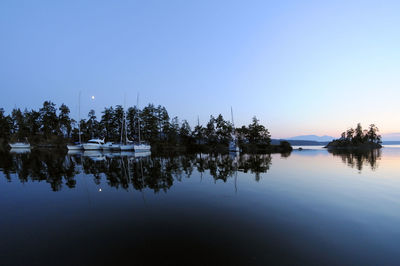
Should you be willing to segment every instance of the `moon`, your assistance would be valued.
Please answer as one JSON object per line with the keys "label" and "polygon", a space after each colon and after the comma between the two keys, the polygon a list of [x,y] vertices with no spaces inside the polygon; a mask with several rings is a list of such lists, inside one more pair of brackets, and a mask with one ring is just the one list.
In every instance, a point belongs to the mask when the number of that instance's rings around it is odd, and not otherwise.
{"label": "moon", "polygon": [[94,100],[95,98],[95,96],[91,96],[91,99]]}

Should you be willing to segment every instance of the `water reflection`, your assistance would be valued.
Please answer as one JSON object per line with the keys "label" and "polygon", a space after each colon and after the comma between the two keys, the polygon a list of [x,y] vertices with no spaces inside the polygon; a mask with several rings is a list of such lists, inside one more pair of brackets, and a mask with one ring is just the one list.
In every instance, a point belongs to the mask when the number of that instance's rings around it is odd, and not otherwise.
{"label": "water reflection", "polygon": [[16,173],[19,180],[23,183],[30,181],[45,181],[50,184],[53,191],[57,191],[61,189],[63,183],[70,188],[74,188],[76,183],[74,176],[79,173],[76,168],[76,162],[63,153],[57,152],[42,152],[37,150],[29,153],[12,153],[4,152],[0,153],[0,168],[3,172],[7,180],[11,182],[11,174]]}
{"label": "water reflection", "polygon": [[8,181],[12,181],[11,176],[15,173],[20,182],[35,181],[44,181],[48,183],[53,191],[61,190],[64,185],[69,188],[74,188],[76,184],[75,176],[81,173],[93,176],[94,184],[101,184],[103,175],[109,186],[119,189],[127,189],[132,186],[135,190],[151,189],[155,192],[162,191],[166,192],[173,184],[175,180],[180,181],[184,178],[190,178],[194,170],[198,171],[201,175],[207,171],[215,181],[219,180],[226,182],[228,178],[237,177],[237,171],[254,174],[256,182],[260,180],[260,174],[268,171],[271,165],[271,155],[264,155],[256,154],[252,155],[226,154],[188,154],[177,156],[150,156],[150,153],[136,153],[132,152],[116,153],[104,153],[96,151],[74,152],[61,152],[33,150],[29,153],[12,153],[6,152],[0,153],[0,167]]}
{"label": "water reflection", "polygon": [[378,166],[378,161],[382,158],[382,154],[380,149],[375,149],[373,150],[360,150],[356,151],[334,150],[328,150],[330,153],[341,158],[343,163],[351,167],[351,168],[355,168],[361,172],[363,170],[364,166],[365,165],[370,166],[371,170],[376,170]]}

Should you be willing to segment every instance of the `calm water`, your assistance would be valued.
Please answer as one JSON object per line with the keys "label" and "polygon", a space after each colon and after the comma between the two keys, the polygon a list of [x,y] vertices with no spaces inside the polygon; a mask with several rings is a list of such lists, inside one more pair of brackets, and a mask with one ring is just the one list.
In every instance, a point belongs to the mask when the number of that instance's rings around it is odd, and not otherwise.
{"label": "calm water", "polygon": [[26,154],[0,153],[0,265],[146,265],[150,264],[167,265],[185,264],[214,265],[318,264],[377,265],[400,265],[400,147],[392,146],[381,150],[364,154],[333,154],[321,149],[307,149],[284,155],[212,155],[200,154],[170,157],[136,157],[132,154],[105,154],[97,153],[69,154],[53,152],[35,151]]}

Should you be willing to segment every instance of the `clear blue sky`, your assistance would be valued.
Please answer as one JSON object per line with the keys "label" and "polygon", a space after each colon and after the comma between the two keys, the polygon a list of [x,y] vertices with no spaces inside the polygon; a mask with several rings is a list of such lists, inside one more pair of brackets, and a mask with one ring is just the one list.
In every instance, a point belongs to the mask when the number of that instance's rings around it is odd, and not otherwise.
{"label": "clear blue sky", "polygon": [[[400,132],[400,1],[169,1],[34,1],[2,0],[0,4],[0,87],[2,94],[0,104],[8,113],[14,107],[38,109],[44,100],[50,99],[57,104],[64,103],[71,107],[72,115],[76,117],[78,92],[82,91],[82,117],[93,107],[99,117],[103,107],[123,103],[124,93],[127,93],[127,104],[135,105],[137,91],[141,96],[141,106],[150,103],[165,105],[171,115],[188,120],[193,126],[199,114],[200,122],[205,123],[211,115],[223,114],[226,118],[230,118],[230,105],[234,108],[236,125],[248,124],[255,114],[276,138],[304,134],[327,134],[336,136],[342,131],[360,121],[365,125],[376,123],[383,133]],[[96,97],[93,102],[90,98],[91,94]]]}

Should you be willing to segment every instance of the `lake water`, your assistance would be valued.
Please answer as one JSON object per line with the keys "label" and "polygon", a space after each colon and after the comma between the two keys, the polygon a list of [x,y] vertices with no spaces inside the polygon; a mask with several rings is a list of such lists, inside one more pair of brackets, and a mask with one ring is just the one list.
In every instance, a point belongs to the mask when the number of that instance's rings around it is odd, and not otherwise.
{"label": "lake water", "polygon": [[138,156],[132,153],[118,154],[86,153],[70,154],[53,151],[33,151],[29,153],[0,153],[0,265],[7,265],[204,265],[264,265],[268,264],[365,265],[400,265],[400,146],[390,146],[378,151],[360,154],[333,154],[323,149],[310,147],[284,155],[240,155],[232,154],[218,155],[196,154],[165,157],[151,156]]}

